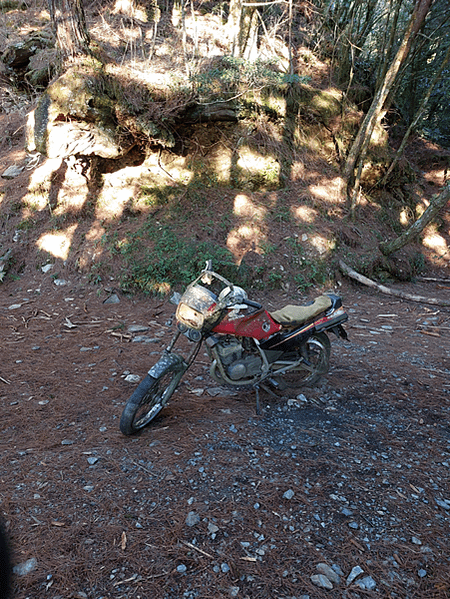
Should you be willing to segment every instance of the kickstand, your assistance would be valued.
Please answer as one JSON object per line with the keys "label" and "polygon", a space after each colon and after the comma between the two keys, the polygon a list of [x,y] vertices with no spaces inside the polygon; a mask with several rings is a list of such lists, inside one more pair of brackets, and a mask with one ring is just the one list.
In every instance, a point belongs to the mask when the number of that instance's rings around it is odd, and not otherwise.
{"label": "kickstand", "polygon": [[259,389],[259,385],[255,385],[254,387],[256,394],[256,411],[257,415],[260,415],[261,413],[260,404]]}

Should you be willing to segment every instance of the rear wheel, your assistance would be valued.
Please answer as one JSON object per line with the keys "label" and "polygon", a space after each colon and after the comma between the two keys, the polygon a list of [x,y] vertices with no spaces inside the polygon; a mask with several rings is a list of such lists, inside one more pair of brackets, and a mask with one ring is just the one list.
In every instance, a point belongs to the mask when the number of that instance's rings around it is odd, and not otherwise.
{"label": "rear wheel", "polygon": [[120,421],[120,429],[123,434],[127,435],[131,435],[139,431],[150,423],[167,403],[177,387],[185,371],[181,363],[168,365],[156,378],[148,375],[144,378],[129,399],[122,413]]}
{"label": "rear wheel", "polygon": [[306,386],[313,386],[328,372],[331,348],[330,341],[326,333],[320,332],[310,337],[298,350],[298,354],[297,358],[303,357],[304,360],[298,367],[287,372],[282,376],[274,377],[277,383],[277,390],[282,392],[287,389],[291,389]]}

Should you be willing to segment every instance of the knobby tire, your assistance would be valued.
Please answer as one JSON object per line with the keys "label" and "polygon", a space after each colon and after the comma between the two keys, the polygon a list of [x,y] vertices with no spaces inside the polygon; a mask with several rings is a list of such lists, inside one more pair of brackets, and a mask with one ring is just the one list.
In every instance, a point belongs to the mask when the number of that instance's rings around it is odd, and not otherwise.
{"label": "knobby tire", "polygon": [[148,375],[143,379],[129,399],[122,413],[120,421],[120,429],[122,433],[128,436],[134,434],[149,424],[157,415],[166,404],[176,389],[183,375],[185,370],[178,365],[170,365],[156,378]]}

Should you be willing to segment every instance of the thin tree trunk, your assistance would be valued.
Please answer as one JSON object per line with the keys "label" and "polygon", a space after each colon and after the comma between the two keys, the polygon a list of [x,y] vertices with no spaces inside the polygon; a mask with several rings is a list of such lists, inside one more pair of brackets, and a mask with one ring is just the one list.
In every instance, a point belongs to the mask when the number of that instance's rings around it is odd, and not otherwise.
{"label": "thin tree trunk", "polygon": [[410,135],[417,125],[427,105],[434,87],[438,82],[443,71],[450,59],[450,45],[446,54],[439,68],[436,72],[424,97],[423,97],[418,109],[403,138],[400,146],[397,151],[393,160],[382,180],[381,185],[385,184],[389,176],[392,172],[403,154],[406,145]]}
{"label": "thin tree trunk", "polygon": [[429,10],[433,0],[417,0],[416,5],[401,44],[394,59],[386,73],[384,80],[378,91],[350,149],[343,171],[343,177],[347,185],[348,194],[351,199],[351,212],[354,212],[356,199],[358,190],[353,190],[353,197],[351,193],[353,182],[354,171],[358,160],[363,160],[364,156],[363,151],[365,152],[369,145],[371,137],[377,123],[382,117],[382,113],[385,102],[390,90],[393,86],[398,73],[410,50],[414,38],[421,26]]}
{"label": "thin tree trunk", "polygon": [[441,193],[432,197],[429,205],[421,217],[412,224],[407,231],[392,241],[379,243],[379,250],[386,256],[390,255],[401,248],[421,234],[426,226],[435,219],[441,209],[443,209],[450,200],[450,182],[448,182]]}
{"label": "thin tree trunk", "polygon": [[231,44],[231,55],[238,58],[240,49],[239,44],[239,40],[241,20],[242,10],[242,0],[230,0],[229,16],[227,22],[227,28],[229,33],[229,37]]}

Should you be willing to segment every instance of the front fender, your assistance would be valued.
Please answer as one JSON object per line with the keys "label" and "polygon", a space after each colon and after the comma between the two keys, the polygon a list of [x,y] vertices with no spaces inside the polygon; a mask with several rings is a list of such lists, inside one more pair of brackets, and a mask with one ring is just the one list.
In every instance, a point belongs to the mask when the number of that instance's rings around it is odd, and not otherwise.
{"label": "front fender", "polygon": [[160,377],[164,372],[169,370],[185,371],[188,367],[183,358],[179,355],[174,353],[164,352],[159,361],[150,368],[148,375],[156,379]]}

